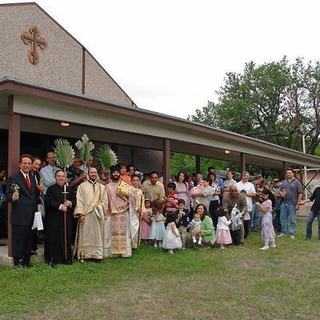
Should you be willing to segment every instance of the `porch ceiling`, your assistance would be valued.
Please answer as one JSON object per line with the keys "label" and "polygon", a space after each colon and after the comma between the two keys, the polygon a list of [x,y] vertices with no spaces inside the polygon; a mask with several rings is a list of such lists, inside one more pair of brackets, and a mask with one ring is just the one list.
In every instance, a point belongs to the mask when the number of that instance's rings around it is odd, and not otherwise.
{"label": "porch ceiling", "polygon": [[[76,124],[86,125],[90,127],[101,128],[116,131],[127,132],[122,136],[127,141],[136,136],[143,136],[150,141],[144,145],[148,147],[161,148],[163,138],[170,139],[172,143],[172,150],[182,152],[203,155],[209,155],[213,154],[215,158],[220,158],[224,160],[232,158],[239,162],[239,154],[243,151],[247,156],[247,163],[253,162],[266,167],[281,167],[283,160],[290,165],[316,167],[320,167],[320,157],[313,156],[272,144],[268,142],[244,136],[234,133],[197,124],[181,119],[141,109],[130,109],[84,98],[34,87],[12,81],[0,82],[0,92],[15,94],[14,101],[14,111],[19,114],[58,121],[64,120]],[[225,149],[233,151],[228,155],[224,154]],[[121,136],[114,134],[114,140]]]}

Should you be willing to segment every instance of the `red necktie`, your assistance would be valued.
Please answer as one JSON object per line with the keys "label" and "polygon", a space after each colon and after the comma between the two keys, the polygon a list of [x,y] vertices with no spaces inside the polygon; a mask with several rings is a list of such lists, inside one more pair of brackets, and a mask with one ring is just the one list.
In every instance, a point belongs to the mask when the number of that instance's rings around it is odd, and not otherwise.
{"label": "red necktie", "polygon": [[30,175],[26,175],[26,183],[29,190],[31,191],[31,186],[32,188],[31,184],[31,182],[29,176]]}

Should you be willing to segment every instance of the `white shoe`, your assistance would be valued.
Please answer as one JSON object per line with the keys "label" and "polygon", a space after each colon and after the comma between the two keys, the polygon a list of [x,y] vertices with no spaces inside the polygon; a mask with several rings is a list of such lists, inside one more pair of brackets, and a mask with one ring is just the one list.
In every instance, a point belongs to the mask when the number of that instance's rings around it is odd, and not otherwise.
{"label": "white shoe", "polygon": [[171,254],[174,254],[174,251],[173,250],[169,250],[170,255]]}
{"label": "white shoe", "polygon": [[222,245],[221,247],[220,245],[220,249],[223,250],[226,248]]}
{"label": "white shoe", "polygon": [[198,245],[202,245],[202,241],[201,238],[198,242]]}
{"label": "white shoe", "polygon": [[269,246],[263,246],[263,247],[259,249],[261,250],[268,250],[269,248]]}
{"label": "white shoe", "polygon": [[293,240],[296,238],[294,237],[296,236],[292,235],[289,237]]}
{"label": "white shoe", "polygon": [[269,246],[272,248],[276,248],[277,247],[275,243],[274,243]]}
{"label": "white shoe", "polygon": [[285,234],[284,233],[280,233],[277,237],[280,238],[285,236]]}
{"label": "white shoe", "polygon": [[195,244],[197,242],[195,237],[194,239],[193,237],[193,243]]}
{"label": "white shoe", "polygon": [[154,248],[158,248],[158,247],[157,243],[154,243]]}

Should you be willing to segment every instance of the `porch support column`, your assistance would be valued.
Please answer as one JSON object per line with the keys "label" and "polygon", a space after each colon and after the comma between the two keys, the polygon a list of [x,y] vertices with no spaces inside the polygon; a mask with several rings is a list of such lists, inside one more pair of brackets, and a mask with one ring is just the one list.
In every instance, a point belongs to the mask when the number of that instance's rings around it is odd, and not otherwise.
{"label": "porch support column", "polygon": [[[9,119],[8,126],[8,176],[12,175],[17,171],[19,163],[20,151],[21,129],[21,115],[14,113],[13,106],[14,102],[14,98],[11,94],[8,98]],[[8,256],[11,257],[12,255],[12,239],[11,216],[11,203],[8,206]]]}
{"label": "porch support column", "polygon": [[163,181],[166,188],[170,178],[170,165],[171,149],[170,140],[168,139],[164,139],[163,142]]}
{"label": "porch support column", "polygon": [[198,155],[196,155],[195,158],[195,165],[196,173],[201,172],[201,157]]}
{"label": "porch support column", "polygon": [[246,172],[246,157],[245,153],[241,152],[240,155],[240,165],[241,175],[245,170]]}

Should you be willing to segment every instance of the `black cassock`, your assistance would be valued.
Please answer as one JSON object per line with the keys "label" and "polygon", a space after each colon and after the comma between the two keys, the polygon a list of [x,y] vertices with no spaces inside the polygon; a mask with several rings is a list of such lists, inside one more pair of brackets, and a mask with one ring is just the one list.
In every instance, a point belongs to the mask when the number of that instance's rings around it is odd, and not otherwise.
{"label": "black cassock", "polygon": [[72,263],[72,236],[73,214],[75,203],[75,194],[73,188],[67,188],[67,192],[66,199],[72,202],[72,208],[68,208],[66,215],[67,247],[67,259],[65,259],[65,253],[64,212],[59,209],[60,205],[64,203],[65,198],[63,185],[62,187],[56,184],[47,189],[45,200],[45,258],[46,262],[56,264],[65,263],[69,264]]}

